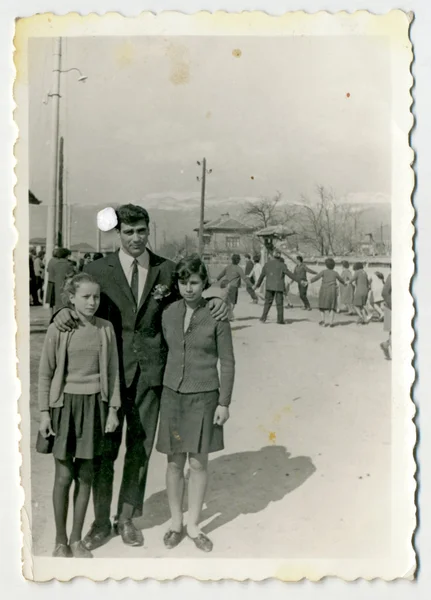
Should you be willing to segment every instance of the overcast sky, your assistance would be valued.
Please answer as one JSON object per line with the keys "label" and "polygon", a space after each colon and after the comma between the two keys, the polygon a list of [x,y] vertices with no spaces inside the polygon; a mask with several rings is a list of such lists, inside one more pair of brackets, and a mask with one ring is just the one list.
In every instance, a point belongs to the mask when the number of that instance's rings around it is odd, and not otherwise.
{"label": "overcast sky", "polygon": [[[109,205],[113,203],[136,202],[168,209],[198,205],[199,190],[197,161],[205,155],[213,172],[208,178],[207,192],[210,204],[226,198],[253,198],[281,191],[286,201],[297,202],[301,194],[312,195],[316,183],[332,187],[338,196],[353,201],[390,201],[390,49],[384,38],[358,37],[303,37],[293,38],[209,37],[69,38],[63,42],[63,69],[78,67],[89,79],[84,83],[78,83],[76,71],[62,75],[61,133],[65,138],[65,152],[68,175],[68,199],[71,203]],[[42,201],[49,193],[51,105],[42,103],[52,82],[52,39],[33,39],[30,48],[30,188]]]}

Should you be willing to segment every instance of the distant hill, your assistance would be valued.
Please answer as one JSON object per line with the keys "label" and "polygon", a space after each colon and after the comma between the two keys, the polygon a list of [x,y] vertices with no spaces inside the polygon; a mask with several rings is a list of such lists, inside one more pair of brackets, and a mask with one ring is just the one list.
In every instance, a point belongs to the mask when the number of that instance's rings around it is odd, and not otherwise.
{"label": "distant hill", "polygon": [[[157,246],[161,245],[165,238],[168,242],[170,239],[181,240],[186,236],[196,236],[194,230],[199,224],[199,199],[194,198],[184,203],[167,197],[167,201],[159,200],[156,205],[148,206],[152,223],[156,223],[157,239]],[[381,232],[385,242],[391,238],[391,207],[389,203],[350,204],[362,212],[360,222],[360,229],[362,234],[372,233],[376,240],[380,241]],[[104,205],[73,205],[72,214],[72,245],[83,241],[95,247],[97,241],[96,214]],[[227,212],[233,217],[243,220],[245,201],[237,200],[224,200],[211,199],[206,209],[206,219],[214,219]],[[30,237],[46,237],[46,227],[47,209],[43,204],[38,206],[29,205],[30,215]],[[102,241],[103,245],[113,239],[113,234],[103,235]],[[152,229],[151,241],[154,242],[154,225]]]}

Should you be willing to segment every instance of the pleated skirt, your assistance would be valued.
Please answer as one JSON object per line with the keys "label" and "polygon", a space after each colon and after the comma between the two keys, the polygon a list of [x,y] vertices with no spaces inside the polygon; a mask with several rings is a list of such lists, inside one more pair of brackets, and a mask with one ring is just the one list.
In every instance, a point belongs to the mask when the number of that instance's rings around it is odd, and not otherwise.
{"label": "pleated skirt", "polygon": [[96,456],[100,456],[103,451],[104,433],[108,410],[107,403],[102,400],[100,394],[83,395],[64,393],[64,406],[51,409],[51,420],[55,438],[53,448],[53,456],[61,461],[69,458],[92,459]]}
{"label": "pleated skirt", "polygon": [[209,453],[224,450],[223,426],[213,425],[214,414],[218,404],[219,394],[218,390],[205,392],[182,394],[164,386],[161,398],[159,431],[156,447],[158,451],[165,454],[184,453]]}

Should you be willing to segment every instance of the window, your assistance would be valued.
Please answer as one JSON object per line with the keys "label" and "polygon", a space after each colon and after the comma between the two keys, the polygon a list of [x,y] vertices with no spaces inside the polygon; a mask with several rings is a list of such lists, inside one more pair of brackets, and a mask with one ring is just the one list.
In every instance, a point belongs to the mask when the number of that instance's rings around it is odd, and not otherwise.
{"label": "window", "polygon": [[227,236],[226,239],[226,244],[227,248],[232,249],[238,248],[240,245],[240,236]]}

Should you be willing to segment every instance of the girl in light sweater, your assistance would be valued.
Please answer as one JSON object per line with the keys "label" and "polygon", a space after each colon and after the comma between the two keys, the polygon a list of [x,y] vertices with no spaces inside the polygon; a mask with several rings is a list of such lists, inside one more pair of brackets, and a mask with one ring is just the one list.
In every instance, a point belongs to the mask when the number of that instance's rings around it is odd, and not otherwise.
{"label": "girl in light sweater", "polygon": [[[112,323],[94,316],[100,304],[100,288],[96,281],[85,272],[66,280],[64,287],[65,298],[79,317],[79,326],[71,332],[60,332],[54,324],[49,325],[40,361],[38,394],[41,419],[39,431],[43,438],[53,440],[52,451],[55,462],[55,473],[53,499],[56,536],[53,557],[64,557],[91,558],[92,554],[81,543],[82,530],[90,496],[93,472],[93,458],[102,454],[105,433],[114,432],[118,425],[117,411],[120,405],[118,356],[115,335]],[[66,530],[69,496],[71,481],[75,481],[72,531],[69,540]]]}

